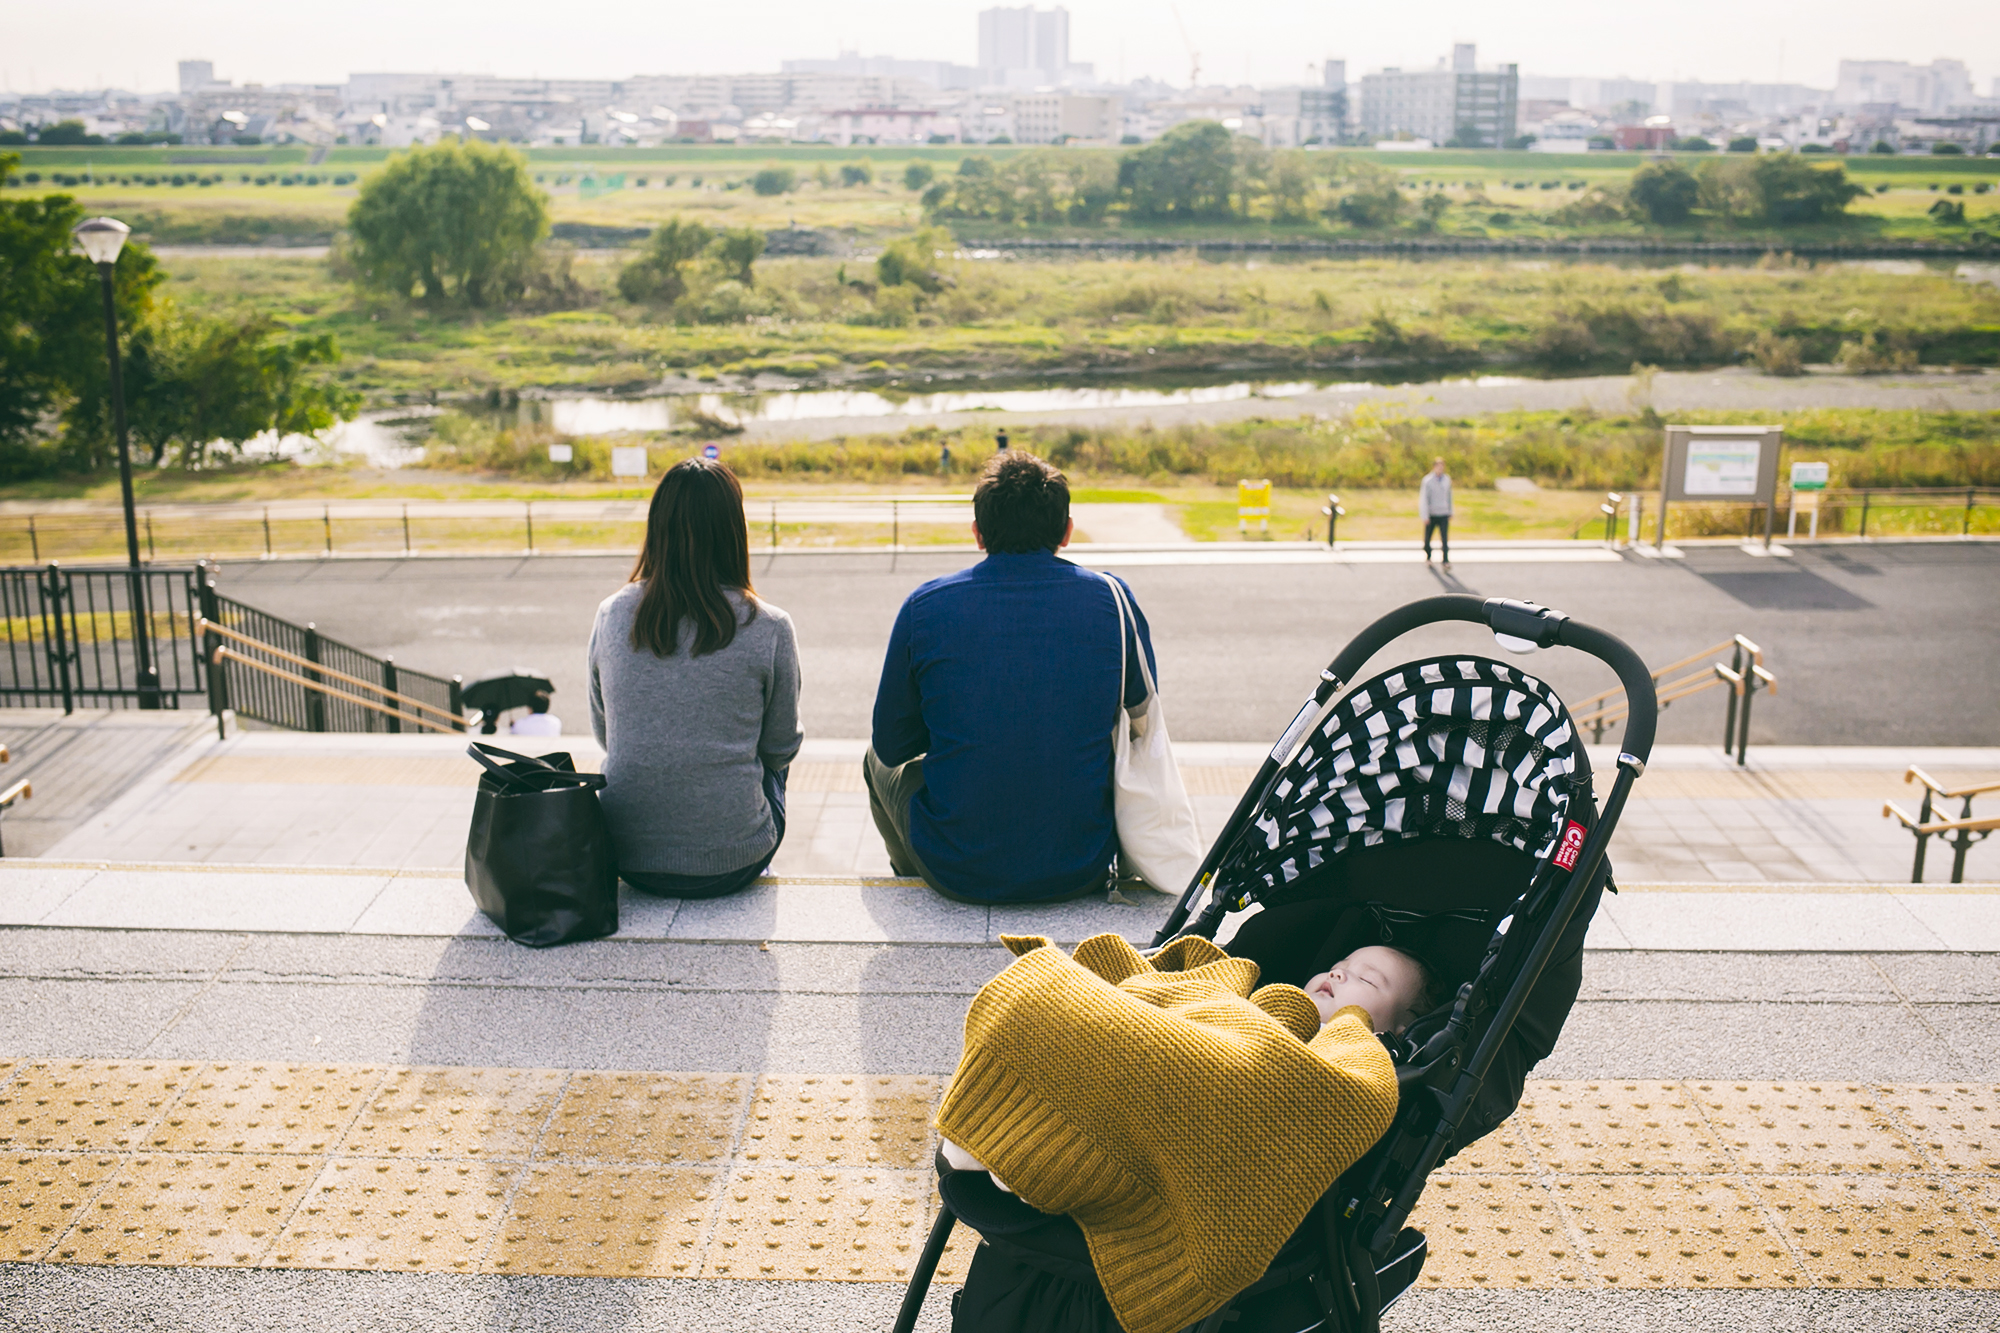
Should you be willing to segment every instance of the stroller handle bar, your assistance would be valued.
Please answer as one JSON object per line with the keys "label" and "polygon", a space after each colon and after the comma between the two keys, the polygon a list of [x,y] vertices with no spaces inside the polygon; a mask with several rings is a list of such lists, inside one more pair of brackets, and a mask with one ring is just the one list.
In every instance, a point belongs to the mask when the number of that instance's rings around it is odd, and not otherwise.
{"label": "stroller handle bar", "polygon": [[1326,670],[1326,696],[1356,676],[1367,661],[1390,641],[1425,625],[1448,621],[1465,621],[1485,625],[1508,647],[1529,648],[1569,647],[1598,658],[1614,670],[1630,704],[1620,762],[1634,761],[1642,771],[1654,740],[1658,709],[1654,682],[1641,657],[1616,636],[1534,603],[1503,599],[1483,599],[1467,594],[1444,594],[1411,602],[1377,619],[1354,638]]}

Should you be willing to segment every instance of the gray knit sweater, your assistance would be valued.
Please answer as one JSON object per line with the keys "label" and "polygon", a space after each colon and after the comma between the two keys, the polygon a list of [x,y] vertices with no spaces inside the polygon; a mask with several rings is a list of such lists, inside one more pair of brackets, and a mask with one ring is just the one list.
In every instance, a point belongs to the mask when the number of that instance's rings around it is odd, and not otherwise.
{"label": "gray knit sweater", "polygon": [[753,619],[741,594],[726,593],[738,610],[739,628],[727,648],[691,658],[692,625],[682,621],[674,655],[663,658],[633,647],[630,634],[644,585],[627,584],[599,606],[589,645],[592,732],[606,750],[603,803],[623,870],[708,876],[741,868],[773,851],[778,838],[762,788],[763,767],[787,767],[802,745],[796,709],[800,677],[793,625],[784,611],[759,599]]}

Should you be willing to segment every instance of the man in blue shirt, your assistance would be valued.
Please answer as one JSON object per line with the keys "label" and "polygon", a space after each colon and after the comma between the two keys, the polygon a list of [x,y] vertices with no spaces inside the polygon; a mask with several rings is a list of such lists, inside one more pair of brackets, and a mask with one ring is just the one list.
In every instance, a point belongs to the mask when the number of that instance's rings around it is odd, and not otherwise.
{"label": "man in blue shirt", "polygon": [[972,567],[922,585],[905,601],[892,631],[874,708],[872,744],[863,762],[872,814],[897,874],[919,876],[949,898],[978,902],[1055,902],[1106,887],[1117,851],[1113,796],[1113,736],[1121,704],[1141,716],[1149,704],[1136,654],[1156,666],[1145,618],[1126,588],[1137,627],[1122,634],[1115,600],[1104,578],[1056,556],[1072,535],[1067,481],[1057,469],[1021,449],[990,459],[974,496],[975,535],[987,557]]}

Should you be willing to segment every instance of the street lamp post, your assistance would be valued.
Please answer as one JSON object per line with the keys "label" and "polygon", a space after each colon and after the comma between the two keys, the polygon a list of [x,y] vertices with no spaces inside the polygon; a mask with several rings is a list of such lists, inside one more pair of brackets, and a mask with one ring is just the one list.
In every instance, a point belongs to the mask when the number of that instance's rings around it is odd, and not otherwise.
{"label": "street lamp post", "polygon": [[128,610],[133,642],[140,709],[158,710],[161,704],[158,672],[153,665],[143,567],[140,560],[129,442],[124,401],[114,293],[113,269],[130,229],[115,219],[99,216],[80,223],[72,232],[76,242],[99,272],[103,294],[110,376],[109,386],[117,441],[129,570]]}

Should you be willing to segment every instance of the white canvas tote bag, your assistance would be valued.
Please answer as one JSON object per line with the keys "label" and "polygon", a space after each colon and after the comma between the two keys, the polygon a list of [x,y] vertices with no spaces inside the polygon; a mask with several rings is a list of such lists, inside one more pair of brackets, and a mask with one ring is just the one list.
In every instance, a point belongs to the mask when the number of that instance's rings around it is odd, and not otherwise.
{"label": "white canvas tote bag", "polygon": [[1133,719],[1123,704],[1128,639],[1136,644],[1136,624],[1121,585],[1110,574],[1101,574],[1110,588],[1118,610],[1121,650],[1119,705],[1114,733],[1114,803],[1122,872],[1137,875],[1158,891],[1179,895],[1192,881],[1204,856],[1194,815],[1173,755],[1163,705],[1143,649],[1137,658],[1150,703],[1143,718]]}

